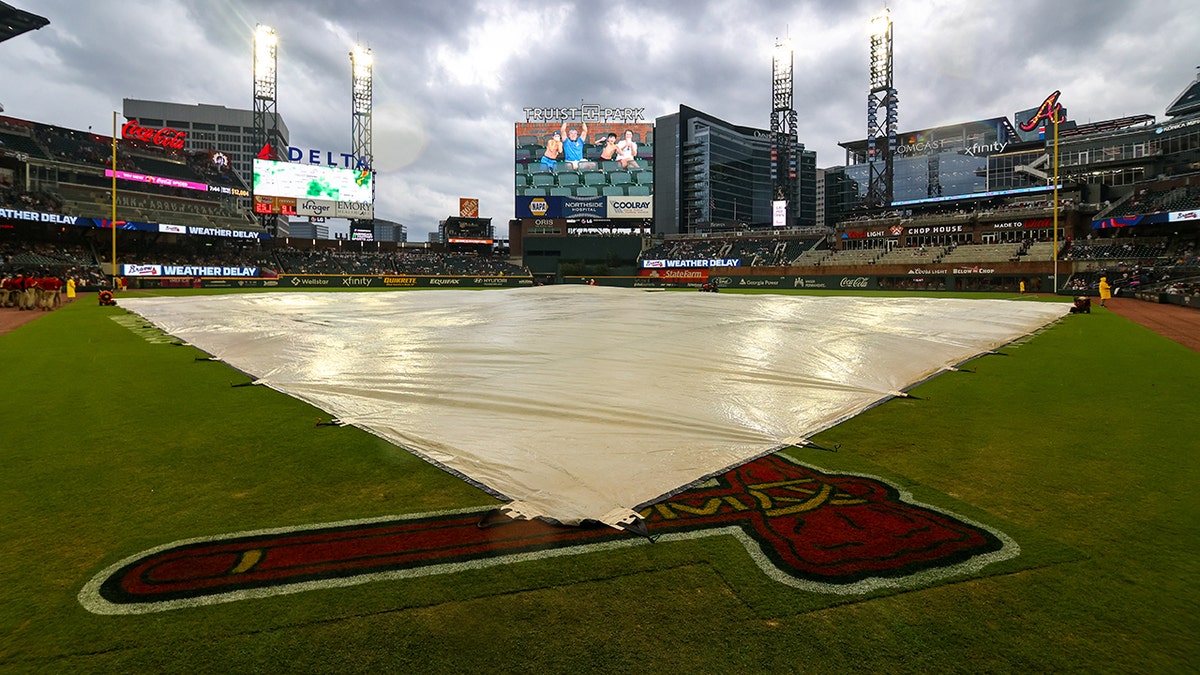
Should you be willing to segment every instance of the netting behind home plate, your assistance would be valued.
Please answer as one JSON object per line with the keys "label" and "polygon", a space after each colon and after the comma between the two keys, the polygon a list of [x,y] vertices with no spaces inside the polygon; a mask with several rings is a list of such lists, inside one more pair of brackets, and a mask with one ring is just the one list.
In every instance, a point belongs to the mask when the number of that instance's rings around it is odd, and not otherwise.
{"label": "netting behind home plate", "polygon": [[631,521],[635,509],[705,477],[771,451],[797,443],[946,368],[1029,333],[1066,314],[1065,304],[990,300],[865,298],[659,292],[588,286],[561,286],[480,292],[292,293],[127,299],[122,304],[167,331],[275,389],[309,402],[345,423],[361,427],[470,480],[508,501],[507,512],[518,517],[546,517],[569,524],[590,518],[615,525]]}

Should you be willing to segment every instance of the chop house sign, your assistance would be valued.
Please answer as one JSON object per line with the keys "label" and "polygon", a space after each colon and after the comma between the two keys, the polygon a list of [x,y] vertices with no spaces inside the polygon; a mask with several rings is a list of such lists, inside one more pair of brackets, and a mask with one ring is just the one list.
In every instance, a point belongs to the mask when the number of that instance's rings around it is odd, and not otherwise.
{"label": "chop house sign", "polygon": [[137,140],[172,149],[180,150],[184,148],[184,141],[188,132],[168,127],[157,129],[142,127],[136,119],[127,121],[122,127],[122,137],[131,140]]}

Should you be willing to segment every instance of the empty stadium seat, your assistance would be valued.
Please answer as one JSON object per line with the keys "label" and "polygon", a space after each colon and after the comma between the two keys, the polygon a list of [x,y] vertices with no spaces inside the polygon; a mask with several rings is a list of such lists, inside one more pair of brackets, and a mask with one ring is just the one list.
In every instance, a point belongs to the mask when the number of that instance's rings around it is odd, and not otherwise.
{"label": "empty stadium seat", "polygon": [[600,186],[606,184],[607,180],[605,174],[599,171],[587,171],[582,174],[583,182],[586,185]]}
{"label": "empty stadium seat", "polygon": [[652,185],[654,176],[653,171],[649,170],[641,170],[633,173],[634,182],[640,185]]}
{"label": "empty stadium seat", "polygon": [[555,184],[555,175],[551,173],[537,173],[532,176],[532,185],[536,187],[548,187]]}
{"label": "empty stadium seat", "polygon": [[624,185],[632,182],[632,177],[628,172],[620,171],[609,172],[608,178],[611,185]]}
{"label": "empty stadium seat", "polygon": [[559,171],[557,185],[570,187],[580,185],[582,181],[580,176],[578,173],[568,170]]}
{"label": "empty stadium seat", "polygon": [[531,187],[523,189],[525,190],[521,193],[525,196],[547,196],[548,192],[546,187]]}
{"label": "empty stadium seat", "polygon": [[602,192],[604,196],[625,196],[625,190],[623,185],[607,185],[602,187]]}
{"label": "empty stadium seat", "polygon": [[573,188],[568,186],[554,186],[549,189],[549,196],[574,196]]}
{"label": "empty stadium seat", "polygon": [[634,185],[632,184],[627,186],[627,194],[630,196],[647,196],[651,195],[651,189],[649,185]]}
{"label": "empty stadium seat", "polygon": [[575,189],[575,196],[580,197],[594,197],[599,196],[599,190],[596,186],[590,185],[581,185]]}

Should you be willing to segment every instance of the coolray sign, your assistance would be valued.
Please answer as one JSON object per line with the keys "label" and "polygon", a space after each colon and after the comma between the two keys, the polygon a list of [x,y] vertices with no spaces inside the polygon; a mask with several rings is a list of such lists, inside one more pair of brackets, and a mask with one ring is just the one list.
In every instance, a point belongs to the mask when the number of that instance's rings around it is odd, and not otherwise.
{"label": "coolray sign", "polygon": [[136,119],[131,119],[122,126],[122,138],[140,141],[182,151],[187,132],[168,127],[156,129],[140,126]]}
{"label": "coolray sign", "polygon": [[554,122],[579,122],[588,123],[619,122],[634,123],[644,120],[644,107],[637,108],[627,107],[605,107],[598,104],[583,104],[578,107],[524,107],[525,121],[529,123]]}
{"label": "coolray sign", "polygon": [[642,268],[647,269],[684,268],[740,267],[740,258],[732,258],[730,259],[647,259],[642,261]]}
{"label": "coolray sign", "polygon": [[609,218],[653,218],[653,200],[650,196],[634,197],[607,197],[607,212]]}

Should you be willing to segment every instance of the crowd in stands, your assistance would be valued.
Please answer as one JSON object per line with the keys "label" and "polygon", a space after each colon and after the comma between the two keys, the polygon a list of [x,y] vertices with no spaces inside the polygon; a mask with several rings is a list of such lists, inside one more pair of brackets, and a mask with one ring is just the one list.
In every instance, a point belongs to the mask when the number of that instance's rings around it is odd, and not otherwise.
{"label": "crowd in stands", "polygon": [[0,183],[0,208],[56,213],[60,213],[63,203],[61,197],[40,191],[29,191],[18,188],[8,183]]}
{"label": "crowd in stands", "polygon": [[[281,274],[416,275],[445,276],[530,276],[528,269],[497,257],[457,252],[441,252],[424,249],[387,251],[360,251],[336,249],[301,250],[288,247],[264,248],[251,244],[221,240],[206,241],[201,243],[167,245],[148,239],[126,242],[118,254],[121,264],[241,267],[257,267],[260,276],[271,277]],[[83,287],[108,285],[105,275],[101,273],[99,260],[107,260],[107,251],[94,252],[82,245],[0,242],[0,273],[11,274],[46,273],[65,278],[74,278]]]}

